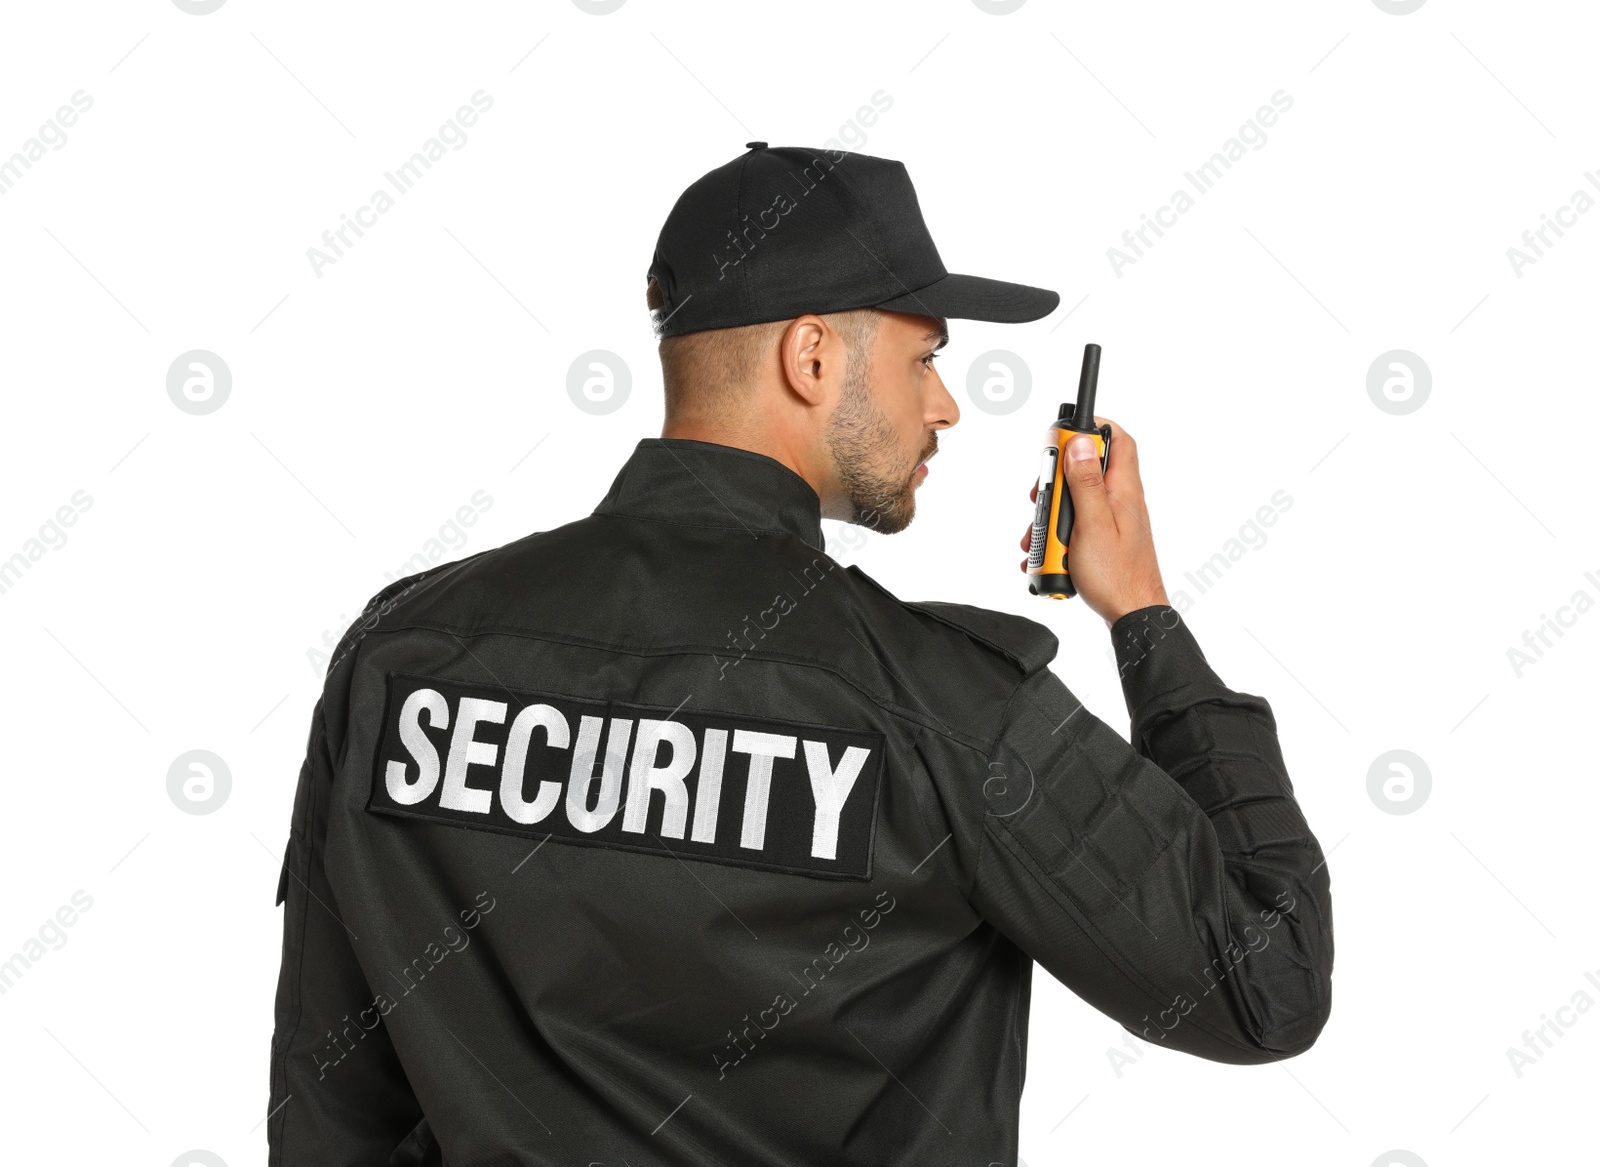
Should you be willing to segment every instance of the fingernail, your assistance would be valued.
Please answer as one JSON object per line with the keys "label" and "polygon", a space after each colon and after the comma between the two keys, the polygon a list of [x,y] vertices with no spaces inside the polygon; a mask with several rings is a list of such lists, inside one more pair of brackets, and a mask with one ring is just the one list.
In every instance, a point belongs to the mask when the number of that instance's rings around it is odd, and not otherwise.
{"label": "fingernail", "polygon": [[1069,462],[1079,462],[1099,458],[1095,443],[1091,438],[1084,436],[1078,436],[1070,440],[1067,449]]}

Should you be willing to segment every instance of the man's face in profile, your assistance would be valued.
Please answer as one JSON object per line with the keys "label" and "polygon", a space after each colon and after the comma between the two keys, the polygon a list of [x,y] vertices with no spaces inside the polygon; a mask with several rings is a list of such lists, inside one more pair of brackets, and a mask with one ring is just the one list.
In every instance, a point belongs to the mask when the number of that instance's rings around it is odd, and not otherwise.
{"label": "man's face in profile", "polygon": [[872,345],[850,360],[840,401],[828,423],[827,444],[852,511],[849,521],[888,535],[903,530],[915,516],[915,491],[928,474],[926,462],[937,451],[937,432],[959,421],[959,410],[934,366],[934,354],[948,342],[947,323],[938,317],[883,311]]}

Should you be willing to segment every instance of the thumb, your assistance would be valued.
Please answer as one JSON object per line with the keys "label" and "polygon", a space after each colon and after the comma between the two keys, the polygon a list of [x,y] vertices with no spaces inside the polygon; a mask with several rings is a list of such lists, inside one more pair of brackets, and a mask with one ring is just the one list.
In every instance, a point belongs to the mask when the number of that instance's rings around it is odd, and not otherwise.
{"label": "thumb", "polygon": [[1068,464],[1065,476],[1076,513],[1074,523],[1088,523],[1097,527],[1109,521],[1110,509],[1106,494],[1098,449],[1093,439],[1085,435],[1077,435],[1069,441],[1066,451]]}

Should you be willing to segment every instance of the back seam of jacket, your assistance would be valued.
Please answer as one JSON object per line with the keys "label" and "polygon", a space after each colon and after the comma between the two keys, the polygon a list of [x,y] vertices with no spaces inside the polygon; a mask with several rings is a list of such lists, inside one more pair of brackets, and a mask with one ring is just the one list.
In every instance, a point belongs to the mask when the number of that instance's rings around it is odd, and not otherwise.
{"label": "back seam of jacket", "polygon": [[[652,651],[583,638],[558,636],[526,629],[496,628],[461,629],[419,621],[373,630],[368,637],[415,630],[439,632],[454,636],[500,635],[519,637],[574,647],[599,649],[644,658],[667,656],[716,656],[719,649],[698,645],[679,645]],[[922,716],[888,698],[872,693],[855,680],[825,662],[802,657],[771,655],[743,658],[764,663],[798,665],[816,669],[835,676],[887,713],[909,723],[930,729],[957,744],[980,753],[992,748],[994,738],[986,744],[975,736],[968,738],[949,729],[924,720]]]}
{"label": "back seam of jacket", "polygon": [[[594,511],[589,518],[616,519],[653,523],[671,527],[681,527],[757,535],[773,535],[795,540],[807,546],[812,547],[792,531],[775,527],[753,527],[741,524],[737,526],[690,520],[638,514],[620,510]],[[828,554],[822,549],[812,548],[819,556]]]}

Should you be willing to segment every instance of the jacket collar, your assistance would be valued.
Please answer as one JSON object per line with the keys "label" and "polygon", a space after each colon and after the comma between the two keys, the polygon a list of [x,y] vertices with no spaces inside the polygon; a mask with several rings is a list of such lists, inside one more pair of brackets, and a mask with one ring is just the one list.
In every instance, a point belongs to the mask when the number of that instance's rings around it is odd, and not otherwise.
{"label": "jacket collar", "polygon": [[700,526],[729,528],[754,533],[778,531],[795,535],[817,550],[826,548],[820,520],[820,500],[810,485],[796,473],[767,455],[734,447],[686,439],[645,438],[640,441],[593,513],[626,515]]}

